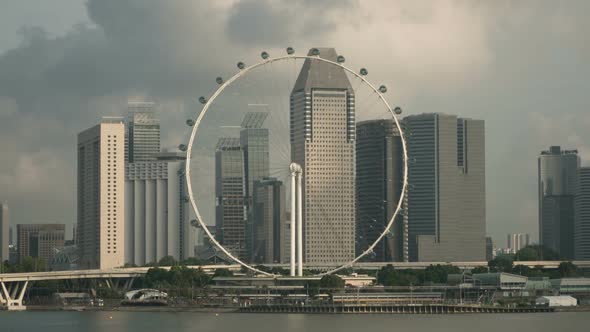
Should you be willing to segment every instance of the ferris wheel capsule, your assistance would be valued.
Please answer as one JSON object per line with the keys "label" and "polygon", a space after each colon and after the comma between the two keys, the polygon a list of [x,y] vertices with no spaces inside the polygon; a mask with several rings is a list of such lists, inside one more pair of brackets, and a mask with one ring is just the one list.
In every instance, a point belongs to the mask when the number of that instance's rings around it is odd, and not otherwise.
{"label": "ferris wheel capsule", "polygon": [[187,151],[187,146],[184,144],[180,144],[178,147],[179,150],[185,152]]}
{"label": "ferris wheel capsule", "polygon": [[198,220],[194,219],[192,219],[190,223],[191,225],[192,226],[196,228],[200,228],[200,224],[199,224]]}
{"label": "ferris wheel capsule", "polygon": [[216,79],[216,83],[218,84],[222,84],[223,82],[223,78],[221,77],[217,77]]}
{"label": "ferris wheel capsule", "polygon": [[379,87],[379,91],[382,93],[386,93],[387,91],[387,89],[385,85],[382,85]]}
{"label": "ferris wheel capsule", "polygon": [[192,119],[187,119],[186,122],[186,124],[190,127],[194,126],[195,125],[195,121]]}
{"label": "ferris wheel capsule", "polygon": [[238,62],[237,65],[237,67],[241,70],[245,68],[245,64],[242,62]]}
{"label": "ferris wheel capsule", "polygon": [[264,50],[261,54],[262,59],[263,59],[265,60],[269,58],[269,54],[265,51]]}
{"label": "ferris wheel capsule", "polygon": [[345,57],[341,55],[340,54],[337,58],[337,62],[340,63],[344,63],[345,61]]}
{"label": "ferris wheel capsule", "polygon": [[288,55],[290,55],[294,54],[295,50],[291,47],[287,47],[286,51]]}
{"label": "ferris wheel capsule", "polygon": [[200,98],[199,96],[199,101],[201,104],[205,104],[207,102],[207,98],[203,96],[201,96]]}
{"label": "ferris wheel capsule", "polygon": [[320,54],[320,53],[319,49],[315,48],[312,48],[311,51],[311,55],[315,56],[319,56]]}
{"label": "ferris wheel capsule", "polygon": [[394,108],[394,112],[397,116],[398,115],[402,114],[402,109],[400,107],[396,107]]}
{"label": "ferris wheel capsule", "polygon": [[368,70],[366,68],[362,68],[361,70],[360,68],[360,75],[365,76],[368,74]]}

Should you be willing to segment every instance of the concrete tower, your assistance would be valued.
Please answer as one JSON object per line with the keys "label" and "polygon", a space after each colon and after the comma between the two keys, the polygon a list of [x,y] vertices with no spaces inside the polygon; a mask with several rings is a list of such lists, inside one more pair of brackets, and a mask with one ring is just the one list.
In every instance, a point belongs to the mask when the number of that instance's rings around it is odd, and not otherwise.
{"label": "concrete tower", "polygon": [[0,265],[4,262],[9,260],[9,240],[10,242],[9,231],[10,227],[9,222],[9,213],[7,201],[2,203],[0,203],[0,260],[1,258]]}
{"label": "concrete tower", "polygon": [[576,150],[563,150],[558,146],[552,146],[548,151],[542,151],[538,159],[538,169],[539,231],[539,244],[558,252],[563,258],[572,259],[574,252],[574,205],[575,185],[577,174],[577,170],[580,166],[580,159]]}
{"label": "concrete tower", "polygon": [[409,161],[408,226],[410,249],[410,261],[483,261],[485,257],[485,147],[484,121],[458,118],[456,116],[434,113],[404,117],[408,145]]}
{"label": "concrete tower", "polygon": [[77,201],[78,211],[77,232],[80,255],[80,266],[84,268],[96,268],[105,269],[124,266],[124,228],[125,206],[124,202],[125,172],[125,131],[124,118],[103,118],[100,124],[81,132],[78,136],[78,196]]}
{"label": "concrete tower", "polygon": [[[355,258],[355,221],[356,217],[355,160],[355,113],[354,92],[344,70],[339,67],[318,60],[306,59],[297,79],[290,98],[290,129],[292,162],[299,164],[303,170],[303,252],[304,261],[308,263],[343,263]],[[319,48],[320,57],[336,62],[337,54],[334,48]]]}
{"label": "concrete tower", "polygon": [[156,160],[156,155],[160,152],[160,121],[154,114],[155,104],[150,102],[128,102],[128,113],[126,140],[125,158],[126,162],[131,163],[142,161]]}

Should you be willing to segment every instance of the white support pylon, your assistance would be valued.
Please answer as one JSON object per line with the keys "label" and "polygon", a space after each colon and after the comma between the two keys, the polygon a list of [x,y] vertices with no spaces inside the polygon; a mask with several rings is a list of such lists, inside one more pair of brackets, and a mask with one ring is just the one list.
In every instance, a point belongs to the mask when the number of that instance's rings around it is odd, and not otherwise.
{"label": "white support pylon", "polygon": [[303,277],[303,265],[302,234],[302,171],[300,167],[297,177],[297,235],[298,269],[298,276]]}
{"label": "white support pylon", "polygon": [[296,187],[295,172],[292,171],[291,176],[291,208],[290,223],[291,221],[290,228],[290,275],[295,277],[296,273],[296,266],[295,264],[296,260],[295,256],[296,250],[296,245],[295,241],[296,237]]}

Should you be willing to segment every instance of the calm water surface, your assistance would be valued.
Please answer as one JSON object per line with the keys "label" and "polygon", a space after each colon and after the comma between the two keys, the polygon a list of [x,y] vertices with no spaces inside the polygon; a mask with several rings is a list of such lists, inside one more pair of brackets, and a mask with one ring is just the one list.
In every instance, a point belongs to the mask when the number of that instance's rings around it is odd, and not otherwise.
{"label": "calm water surface", "polygon": [[447,331],[504,332],[512,331],[527,332],[541,332],[590,331],[590,313],[503,314],[427,315],[314,315],[292,314],[247,314],[221,313],[217,315],[212,313],[118,312],[0,312],[0,332],[20,331],[63,332],[75,331],[94,332],[134,332],[197,331],[201,332],[214,331],[258,332],[265,331],[304,331],[309,332],[320,331],[325,332],[329,331],[350,332],[397,331],[409,332],[416,331],[432,331],[443,332]]}

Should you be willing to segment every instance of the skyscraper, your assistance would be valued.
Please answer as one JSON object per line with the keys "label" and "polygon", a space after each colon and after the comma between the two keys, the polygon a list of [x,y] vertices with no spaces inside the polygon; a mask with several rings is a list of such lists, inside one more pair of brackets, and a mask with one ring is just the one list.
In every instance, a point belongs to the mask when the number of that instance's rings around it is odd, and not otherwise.
{"label": "skyscraper", "polygon": [[10,259],[9,258],[9,234],[10,230],[8,205],[6,201],[0,204],[0,260],[1,258],[0,264]]}
{"label": "skyscraper", "polygon": [[188,206],[184,200],[186,196],[186,183],[184,172],[186,155],[182,153],[164,152],[154,156],[158,160],[129,163],[126,167],[125,198],[126,205],[125,210],[125,262],[138,265],[155,262],[166,256],[171,256],[178,260],[182,260],[194,256],[194,244],[193,232],[188,220]]}
{"label": "skyscraper", "polygon": [[123,118],[103,118],[101,123],[80,133],[78,137],[78,174],[77,178],[78,190],[77,207],[78,205],[77,238],[80,255],[80,266],[84,268],[96,268],[105,269],[124,266],[124,228],[125,206],[124,202],[125,172],[125,127]]}
{"label": "skyscraper", "polygon": [[[363,121],[357,124],[356,153],[356,193],[357,199],[356,256],[360,255],[366,249],[381,235],[394,213],[400,197],[403,181],[403,153],[400,133],[392,119]],[[390,231],[390,235],[385,238],[375,247],[373,256],[367,259],[382,262],[387,261],[408,261],[407,226],[402,215],[399,215]]]}
{"label": "skyscraper", "polygon": [[574,250],[574,200],[577,171],[581,163],[576,150],[570,150],[562,151],[559,146],[552,146],[548,151],[542,151],[538,159],[539,238],[540,244],[557,252],[564,258],[573,258]]}
{"label": "skyscraper", "polygon": [[282,182],[273,178],[268,178],[263,180],[258,180],[254,182],[253,211],[253,248],[252,261],[256,263],[280,263],[287,259],[285,251],[286,246],[283,243],[286,237],[286,231],[285,188]]}
{"label": "skyscraper", "polygon": [[529,245],[530,243],[530,238],[529,234],[525,234],[520,233],[516,234],[508,234],[507,237],[507,247],[511,253],[516,253],[521,249]]}
{"label": "skyscraper", "polygon": [[128,102],[128,112],[125,154],[125,160],[129,163],[144,161],[155,160],[157,155],[160,151],[160,120],[154,116],[155,104],[150,102]]}
{"label": "skyscraper", "polygon": [[[306,59],[297,79],[290,98],[290,136],[292,161],[297,163],[303,168],[303,260],[308,263],[342,263],[355,258],[355,221],[356,217],[355,160],[355,113],[354,92],[346,74],[340,67],[317,60]],[[336,62],[337,54],[334,48],[319,48],[319,56]]]}
{"label": "skyscraper", "polygon": [[590,260],[590,167],[580,167],[578,170],[577,183],[575,199],[575,204],[574,243],[575,247],[574,256],[575,260]]}
{"label": "skyscraper", "polygon": [[455,115],[435,114],[410,115],[404,119],[407,137],[409,158],[408,227],[410,247],[410,261],[480,261],[485,259],[485,144],[484,121],[459,118]]}
{"label": "skyscraper", "polygon": [[233,254],[237,255],[241,260],[248,260],[248,253],[246,249],[246,207],[245,203],[246,191],[246,183],[244,161],[244,155],[239,138],[221,138],[217,144],[215,160],[216,166],[215,175],[216,215],[216,232],[218,241]]}
{"label": "skyscraper", "polygon": [[43,259],[49,268],[57,251],[64,248],[65,236],[65,224],[17,224],[17,231],[19,263],[22,263],[24,258],[27,257],[39,258]]}
{"label": "skyscraper", "polygon": [[244,118],[241,126],[240,135],[240,145],[243,152],[245,182],[246,225],[246,248],[249,260],[253,258],[254,250],[253,208],[254,182],[267,178],[269,175],[269,130],[261,127],[269,114],[265,112],[248,112]]}

